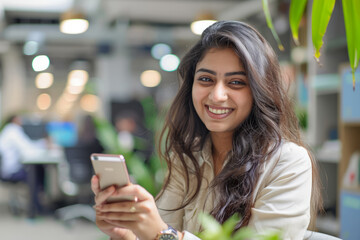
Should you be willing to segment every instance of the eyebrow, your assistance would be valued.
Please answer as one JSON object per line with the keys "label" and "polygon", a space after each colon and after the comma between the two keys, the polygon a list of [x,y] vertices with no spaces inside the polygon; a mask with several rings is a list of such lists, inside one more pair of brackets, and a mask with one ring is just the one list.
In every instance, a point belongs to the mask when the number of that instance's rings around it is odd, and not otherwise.
{"label": "eyebrow", "polygon": [[[246,73],[243,71],[237,71],[235,72],[231,72],[225,73],[225,76],[242,75],[246,76]],[[216,75],[216,72],[205,68],[201,68],[197,70],[196,73],[201,72],[205,72],[209,73],[213,75]]]}

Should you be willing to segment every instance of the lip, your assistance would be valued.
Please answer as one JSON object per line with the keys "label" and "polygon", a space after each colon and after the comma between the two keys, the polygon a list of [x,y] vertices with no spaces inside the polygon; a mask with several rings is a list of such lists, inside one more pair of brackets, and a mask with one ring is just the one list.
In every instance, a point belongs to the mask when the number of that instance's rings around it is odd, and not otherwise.
{"label": "lip", "polygon": [[[230,115],[233,111],[234,110],[233,108],[219,107],[212,106],[208,105],[205,105],[205,108],[207,113],[211,118],[216,119],[221,119],[225,118]],[[220,110],[230,110],[229,112],[222,114],[216,114],[212,112],[210,112],[209,107],[213,109]]]}

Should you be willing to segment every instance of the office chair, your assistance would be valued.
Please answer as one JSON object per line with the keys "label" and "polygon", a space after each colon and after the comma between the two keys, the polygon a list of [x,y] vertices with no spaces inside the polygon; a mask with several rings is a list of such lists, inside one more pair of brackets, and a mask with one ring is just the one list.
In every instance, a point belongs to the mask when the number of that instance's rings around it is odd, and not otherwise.
{"label": "office chair", "polygon": [[90,156],[92,152],[90,148],[86,146],[77,146],[73,147],[65,147],[64,151],[67,162],[70,182],[75,185],[75,190],[71,193],[63,189],[65,195],[75,196],[76,203],[60,208],[55,211],[55,215],[59,217],[62,221],[67,222],[74,219],[79,218],[84,218],[90,221],[95,222],[95,212],[92,207],[93,203],[93,195],[90,184],[91,178],[93,174],[93,171],[90,159]]}
{"label": "office chair", "polygon": [[341,240],[341,239],[330,235],[318,232],[307,230],[304,237],[304,240]]}

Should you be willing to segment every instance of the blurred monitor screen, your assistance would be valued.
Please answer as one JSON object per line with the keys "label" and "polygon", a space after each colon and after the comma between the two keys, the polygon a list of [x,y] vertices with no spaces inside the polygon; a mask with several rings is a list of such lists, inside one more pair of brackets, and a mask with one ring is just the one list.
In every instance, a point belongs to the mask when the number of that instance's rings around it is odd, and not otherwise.
{"label": "blurred monitor screen", "polygon": [[53,141],[57,144],[64,147],[68,147],[73,146],[76,144],[77,140],[77,132],[75,124],[71,122],[49,122],[47,125],[47,130],[48,134]]}
{"label": "blurred monitor screen", "polygon": [[27,122],[26,122],[22,124],[22,128],[23,127],[25,133],[33,140],[37,140],[43,138],[44,138],[47,136],[46,123],[42,122],[35,123]]}

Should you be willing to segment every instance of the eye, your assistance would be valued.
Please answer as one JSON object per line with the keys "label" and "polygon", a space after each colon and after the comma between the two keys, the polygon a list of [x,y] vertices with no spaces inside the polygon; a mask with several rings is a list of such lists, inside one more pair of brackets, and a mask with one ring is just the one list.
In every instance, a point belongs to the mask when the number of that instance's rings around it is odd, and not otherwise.
{"label": "eye", "polygon": [[241,80],[234,80],[228,83],[231,85],[236,86],[246,86],[247,84],[245,81]]}
{"label": "eye", "polygon": [[198,81],[205,82],[210,82],[213,80],[211,78],[204,76],[202,76],[198,78]]}

